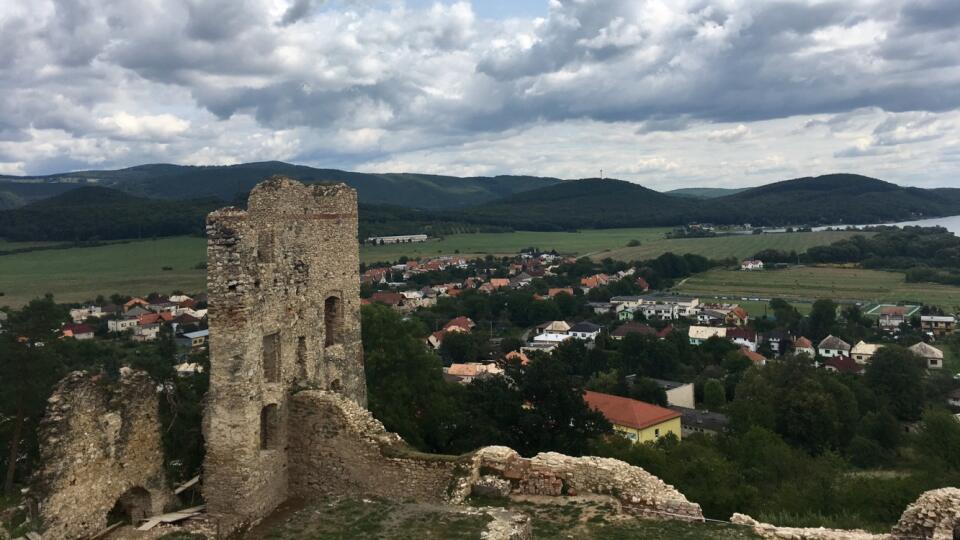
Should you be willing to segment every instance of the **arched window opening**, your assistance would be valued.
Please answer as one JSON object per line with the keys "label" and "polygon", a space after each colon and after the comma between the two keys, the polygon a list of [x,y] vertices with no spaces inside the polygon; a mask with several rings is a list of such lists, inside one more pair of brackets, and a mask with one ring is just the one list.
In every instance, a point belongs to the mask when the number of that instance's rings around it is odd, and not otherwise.
{"label": "arched window opening", "polygon": [[268,450],[277,448],[279,437],[279,417],[278,406],[275,404],[269,404],[262,408],[260,416],[260,446],[262,450]]}
{"label": "arched window opening", "polygon": [[114,506],[107,515],[107,524],[112,525],[116,523],[131,524],[135,525],[149,518],[152,514],[151,497],[149,492],[142,487],[136,486],[126,491],[119,497]]}
{"label": "arched window opening", "polygon": [[342,329],[343,325],[342,304],[341,300],[335,296],[330,296],[325,300],[324,305],[325,339],[325,346],[328,347],[337,344],[342,343]]}
{"label": "arched window opening", "polygon": [[279,332],[277,332],[263,337],[262,354],[262,364],[264,380],[267,382],[280,382],[281,363],[280,338]]}

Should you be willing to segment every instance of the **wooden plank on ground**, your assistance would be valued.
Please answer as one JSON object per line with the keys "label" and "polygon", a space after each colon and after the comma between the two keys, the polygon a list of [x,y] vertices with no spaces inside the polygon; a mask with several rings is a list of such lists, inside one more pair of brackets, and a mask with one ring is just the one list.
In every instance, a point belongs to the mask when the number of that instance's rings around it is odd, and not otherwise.
{"label": "wooden plank on ground", "polygon": [[178,495],[184,491],[195,485],[199,482],[200,477],[201,476],[197,475],[175,489],[174,494]]}

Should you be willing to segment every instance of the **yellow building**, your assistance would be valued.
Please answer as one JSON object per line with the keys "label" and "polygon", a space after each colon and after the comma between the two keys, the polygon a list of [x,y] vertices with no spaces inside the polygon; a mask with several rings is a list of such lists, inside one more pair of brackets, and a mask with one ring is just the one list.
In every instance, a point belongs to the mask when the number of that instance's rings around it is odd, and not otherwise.
{"label": "yellow building", "polygon": [[673,434],[680,440],[682,433],[681,416],[679,412],[636,400],[597,392],[585,391],[584,400],[589,407],[601,413],[613,426],[615,430],[634,442],[641,442],[655,441],[669,433]]}

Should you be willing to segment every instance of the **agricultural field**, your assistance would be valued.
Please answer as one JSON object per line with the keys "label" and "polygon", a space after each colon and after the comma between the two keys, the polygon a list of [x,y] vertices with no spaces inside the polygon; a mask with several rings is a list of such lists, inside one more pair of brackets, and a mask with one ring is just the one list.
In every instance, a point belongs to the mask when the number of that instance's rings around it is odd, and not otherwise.
{"label": "agricultural field", "polygon": [[710,238],[695,238],[667,239],[662,236],[646,242],[641,241],[642,245],[634,247],[621,247],[590,254],[595,259],[608,257],[618,260],[630,261],[654,258],[666,252],[681,254],[692,253],[715,259],[730,257],[741,259],[749,257],[765,249],[775,249],[783,251],[795,251],[800,254],[811,247],[825,245],[860,234],[865,235],[871,234],[852,231],[820,231],[818,232],[771,233],[752,235],[723,236]]}
{"label": "agricultural field", "polygon": [[[142,240],[92,247],[56,249],[0,256],[0,305],[18,306],[49,291],[60,301],[69,302],[93,298],[98,294],[142,294],[153,291],[198,290],[205,286],[205,272],[195,266],[205,260],[205,239],[193,237],[177,237],[153,240]],[[453,235],[424,243],[361,247],[362,262],[393,262],[405,255],[410,258],[460,254],[466,256],[511,255],[528,246],[570,255],[615,256],[629,258],[651,258],[668,251],[679,253],[695,253],[714,258],[745,257],[765,248],[800,249],[833,241],[848,236],[847,232],[791,233],[696,239],[665,240],[666,228],[630,228],[573,232],[528,232],[467,234]],[[37,245],[0,241],[0,251]],[[633,239],[642,244],[632,248],[624,247]]]}
{"label": "agricultural field", "polygon": [[638,240],[642,244],[663,240],[669,228],[627,228],[621,229],[587,230],[575,232],[546,232],[520,231],[508,233],[482,233],[450,235],[440,239],[432,239],[426,242],[361,247],[361,259],[365,262],[394,262],[402,256],[413,258],[460,254],[465,256],[500,255],[514,255],[524,248],[535,247],[545,251],[554,250],[566,255],[582,255],[624,247],[632,240]]}
{"label": "agricultural field", "polygon": [[[690,277],[677,285],[676,289],[686,294],[697,294],[705,297],[723,296],[733,299],[747,298],[762,301],[775,297],[802,302],[811,302],[819,298],[828,298],[844,302],[885,303],[896,303],[900,302],[938,305],[949,311],[960,311],[960,287],[936,284],[906,283],[902,273],[839,267],[815,266],[799,266],[781,270],[769,270],[757,272],[745,272],[737,270],[718,269]],[[799,303],[802,310],[810,308]]]}
{"label": "agricultural field", "polygon": [[113,293],[144,294],[154,291],[169,292],[175,289],[193,291],[205,289],[206,271],[195,267],[206,260],[206,242],[203,238],[178,237],[172,238],[111,244],[103,246],[47,250],[0,256],[0,305],[18,306],[46,293],[52,293],[60,302],[77,302],[93,298],[99,294],[109,295]]}

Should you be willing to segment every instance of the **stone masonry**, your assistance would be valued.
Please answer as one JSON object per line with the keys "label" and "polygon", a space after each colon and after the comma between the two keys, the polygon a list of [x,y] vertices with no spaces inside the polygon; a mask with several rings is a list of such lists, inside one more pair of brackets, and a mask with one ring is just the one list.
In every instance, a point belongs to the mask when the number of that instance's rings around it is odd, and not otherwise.
{"label": "stone masonry", "polygon": [[56,540],[88,537],[106,528],[110,514],[110,523],[123,519],[130,521],[163,512],[174,499],[166,485],[157,393],[155,384],[146,373],[123,368],[117,381],[84,372],[73,372],[62,380],[50,398],[39,432],[42,466],[34,477],[32,492],[38,503],[40,516],[44,527],[44,538]]}
{"label": "stone masonry", "polygon": [[207,221],[209,314],[211,369],[205,428],[207,451],[204,473],[204,493],[210,514],[249,523],[265,516],[290,495],[290,397],[301,388],[332,390],[362,406],[366,399],[359,320],[359,247],[357,237],[357,193],[345,185],[305,185],[287,178],[274,177],[257,185],[249,195],[247,211],[228,207],[210,214]]}
{"label": "stone masonry", "polygon": [[736,524],[750,527],[762,538],[772,540],[918,540],[922,539],[937,540],[953,540],[960,537],[960,488],[942,488],[925,492],[907,507],[890,533],[875,534],[860,530],[844,530],[821,528],[804,528],[782,527],[760,522],[741,514],[734,514],[730,521]]}
{"label": "stone masonry", "polygon": [[527,460],[507,447],[487,447],[461,457],[424,454],[411,450],[397,434],[390,433],[365,409],[335,393],[320,391],[303,391],[293,396],[290,415],[297,428],[291,431],[291,447],[299,450],[290,454],[291,492],[305,499],[317,494],[377,496],[400,500],[460,503],[473,491],[484,492],[492,484],[500,485],[502,495],[564,496],[598,494],[616,497],[625,511],[641,517],[661,519],[703,520],[700,506],[690,502],[678,491],[642,469],[614,459],[590,457],[576,458],[555,453],[542,453]]}

